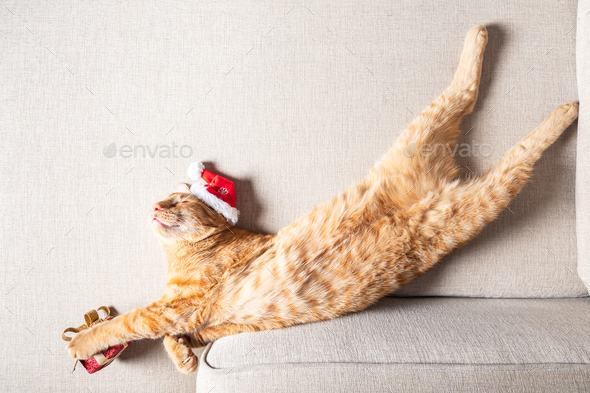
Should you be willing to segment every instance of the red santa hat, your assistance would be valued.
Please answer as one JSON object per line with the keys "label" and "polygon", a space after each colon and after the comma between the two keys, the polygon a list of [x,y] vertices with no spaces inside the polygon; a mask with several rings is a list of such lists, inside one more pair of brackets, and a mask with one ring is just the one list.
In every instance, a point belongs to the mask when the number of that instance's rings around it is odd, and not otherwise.
{"label": "red santa hat", "polygon": [[190,192],[197,197],[203,202],[217,212],[223,215],[228,222],[232,225],[236,224],[238,220],[239,212],[235,207],[235,190],[233,182],[227,179],[213,173],[205,169],[203,164],[199,162],[193,162],[188,169],[188,176],[196,182],[190,188]]}

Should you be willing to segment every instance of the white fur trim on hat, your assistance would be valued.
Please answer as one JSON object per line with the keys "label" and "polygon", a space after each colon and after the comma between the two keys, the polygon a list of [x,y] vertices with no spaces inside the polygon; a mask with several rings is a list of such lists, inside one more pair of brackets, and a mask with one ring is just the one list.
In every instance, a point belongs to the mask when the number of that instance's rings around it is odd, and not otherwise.
{"label": "white fur trim on hat", "polygon": [[196,181],[201,179],[202,173],[204,169],[204,165],[200,162],[194,162],[190,164],[188,169],[187,172],[188,175],[191,179]]}
{"label": "white fur trim on hat", "polygon": [[190,188],[190,192],[197,197],[203,202],[217,212],[223,215],[228,222],[232,225],[236,225],[238,221],[239,211],[235,207],[231,207],[228,203],[220,199],[214,195],[210,193],[207,189],[207,185],[200,183],[194,183]]}

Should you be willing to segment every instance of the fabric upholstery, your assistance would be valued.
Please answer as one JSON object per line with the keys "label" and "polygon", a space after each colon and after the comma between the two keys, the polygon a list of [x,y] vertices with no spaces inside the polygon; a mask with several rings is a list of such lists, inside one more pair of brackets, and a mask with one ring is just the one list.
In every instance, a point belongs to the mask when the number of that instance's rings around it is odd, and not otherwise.
{"label": "fabric upholstery", "polygon": [[587,366],[573,365],[535,365],[509,366],[481,365],[483,366],[444,365],[433,367],[426,365],[346,364],[320,366],[305,364],[253,368],[245,370],[210,370],[200,373],[197,386],[197,393],[205,393],[218,391],[229,392],[287,392],[291,393],[324,392],[369,392],[373,393],[412,392],[434,393],[445,392],[536,393],[547,393],[560,392],[571,393],[584,392],[590,389]]}
{"label": "fabric upholstery", "polygon": [[[0,391],[194,391],[195,375],[179,375],[158,341],[135,342],[113,365],[90,377],[80,367],[74,372],[60,335],[64,328],[80,324],[83,313],[105,304],[122,313],[160,298],[167,278],[164,257],[147,221],[150,206],[167,195],[178,181],[189,181],[185,169],[195,160],[205,161],[207,168],[235,182],[241,227],[266,232],[275,231],[362,178],[418,112],[442,91],[452,78],[467,30],[476,23],[488,25],[490,38],[485,60],[480,98],[473,115],[464,120],[462,143],[490,144],[492,156],[461,158],[463,173],[482,173],[559,105],[577,98],[574,60],[576,1],[568,0],[501,1],[486,3],[464,1],[321,1],[306,5],[294,2],[188,2],[184,1],[28,2],[8,0],[0,8],[0,119],[2,138],[0,161],[0,226],[0,300],[2,335],[11,338],[0,356]],[[576,297],[587,293],[578,276],[574,204],[574,179],[576,172],[576,129],[574,125],[546,154],[536,167],[533,180],[504,214],[473,242],[398,294],[509,297]],[[587,261],[588,243],[579,244]]]}
{"label": "fabric upholstery", "polygon": [[287,386],[286,391],[296,392],[313,391],[335,392],[348,391],[433,391],[473,391],[478,387],[486,391],[547,391],[582,391],[590,388],[590,347],[588,343],[590,303],[589,299],[542,299],[386,298],[368,310],[333,320],[274,331],[242,334],[221,339],[212,344],[203,355],[197,380],[197,392],[207,392],[213,388],[223,391],[273,391],[273,386]]}
{"label": "fabric upholstery", "polygon": [[578,6],[579,10],[578,17],[576,57],[576,67],[580,106],[578,125],[579,130],[577,142],[576,181],[576,205],[576,227],[578,256],[578,274],[590,291],[590,166],[590,46],[590,0],[580,0]]}

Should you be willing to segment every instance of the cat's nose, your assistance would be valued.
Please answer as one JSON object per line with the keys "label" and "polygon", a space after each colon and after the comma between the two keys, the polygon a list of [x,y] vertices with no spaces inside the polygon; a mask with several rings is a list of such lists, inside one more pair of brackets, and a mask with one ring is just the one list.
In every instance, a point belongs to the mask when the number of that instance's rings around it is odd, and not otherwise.
{"label": "cat's nose", "polygon": [[155,212],[161,209],[161,206],[157,204],[156,204],[152,206],[152,211]]}

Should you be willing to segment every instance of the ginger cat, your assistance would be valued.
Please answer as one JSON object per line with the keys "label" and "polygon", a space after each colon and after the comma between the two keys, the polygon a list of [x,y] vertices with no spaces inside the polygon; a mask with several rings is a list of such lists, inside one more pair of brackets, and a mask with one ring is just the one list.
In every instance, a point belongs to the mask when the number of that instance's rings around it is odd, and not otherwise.
{"label": "ginger cat", "polygon": [[466,244],[503,210],[520,191],[531,175],[533,166],[543,153],[577,117],[578,105],[572,102],[559,107],[537,128],[509,151],[495,168],[478,178],[460,179],[458,166],[451,155],[425,157],[419,153],[407,158],[409,146],[445,144],[454,150],[462,117],[470,113],[476,101],[487,34],[485,26],[475,26],[468,32],[457,72],[451,85],[412,122],[393,147],[370,171],[366,178],[274,235],[263,235],[230,226],[222,215],[213,211],[190,192],[188,186],[182,183],[164,200],[156,204],[149,218],[164,224],[153,225],[166,253],[169,265],[167,286],[163,298],[144,308],[137,309],[75,335],[67,347],[72,358],[86,359],[110,346],[138,339],[164,337],[165,348],[181,372],[189,373],[197,369],[197,360],[190,347],[207,343],[232,334],[258,331],[329,319],[364,309],[427,271],[444,256]]}

